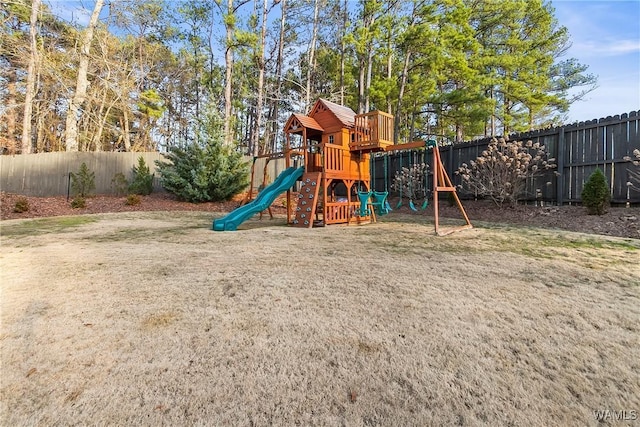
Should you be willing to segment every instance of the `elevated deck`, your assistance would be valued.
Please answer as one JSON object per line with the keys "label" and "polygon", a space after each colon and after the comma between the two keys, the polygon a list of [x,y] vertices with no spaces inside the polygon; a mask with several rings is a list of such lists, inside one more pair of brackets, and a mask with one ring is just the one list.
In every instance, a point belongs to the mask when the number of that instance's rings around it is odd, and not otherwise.
{"label": "elevated deck", "polygon": [[353,138],[349,145],[349,149],[353,151],[370,152],[383,151],[389,146],[394,144],[394,116],[378,110],[368,113],[356,115],[353,131]]}

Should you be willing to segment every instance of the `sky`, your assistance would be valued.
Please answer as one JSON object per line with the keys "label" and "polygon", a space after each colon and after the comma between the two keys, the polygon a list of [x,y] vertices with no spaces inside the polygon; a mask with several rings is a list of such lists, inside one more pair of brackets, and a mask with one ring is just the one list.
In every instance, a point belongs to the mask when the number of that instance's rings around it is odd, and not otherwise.
{"label": "sky", "polygon": [[559,23],[568,29],[572,45],[566,54],[565,58],[576,58],[581,63],[589,66],[587,72],[598,76],[598,87],[582,100],[571,105],[567,123],[596,119],[640,110],[640,0],[552,0],[552,4],[556,11],[555,15]]}
{"label": "sky", "polygon": [[[556,11],[555,15],[560,25],[567,27],[572,45],[562,59],[575,58],[581,63],[588,66],[588,73],[596,75],[598,79],[597,88],[588,94],[583,99],[572,104],[567,115],[567,123],[591,120],[640,110],[640,0],[550,0]],[[87,10],[82,6],[93,7],[93,1],[80,2],[76,0],[49,0],[50,4],[55,14],[63,19],[75,21],[85,25],[92,10]]]}

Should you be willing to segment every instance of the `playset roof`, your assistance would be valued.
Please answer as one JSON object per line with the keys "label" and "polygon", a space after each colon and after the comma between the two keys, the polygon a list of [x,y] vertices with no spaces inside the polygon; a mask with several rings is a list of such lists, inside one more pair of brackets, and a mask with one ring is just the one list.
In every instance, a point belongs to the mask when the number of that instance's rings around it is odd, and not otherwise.
{"label": "playset roof", "polygon": [[350,128],[354,126],[356,114],[351,108],[334,103],[325,99],[320,98],[314,105],[314,106],[309,114],[310,117],[313,117],[318,111],[322,111],[322,105],[328,110],[341,122],[344,127]]}
{"label": "playset roof", "polygon": [[306,116],[301,114],[297,114],[296,113],[292,114],[293,118],[299,122],[302,126],[308,128],[306,129],[310,129],[317,130],[323,132],[324,130],[320,124],[318,124],[316,120],[311,117]]}

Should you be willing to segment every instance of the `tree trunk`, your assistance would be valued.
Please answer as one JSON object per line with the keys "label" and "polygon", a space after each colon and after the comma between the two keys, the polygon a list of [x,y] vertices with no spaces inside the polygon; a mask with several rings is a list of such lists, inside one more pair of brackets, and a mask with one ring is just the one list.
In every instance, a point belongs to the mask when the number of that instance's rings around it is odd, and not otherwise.
{"label": "tree trunk", "polygon": [[[387,82],[391,81],[393,76],[392,71],[393,73],[393,59],[392,40],[389,36],[387,46],[388,51],[387,62]],[[386,96],[387,100],[387,114],[393,114],[392,107],[392,100],[388,93]]]}
{"label": "tree trunk", "polygon": [[[493,111],[490,118],[490,133],[491,138],[496,136],[496,120],[495,107],[494,105],[493,110]],[[490,91],[490,99],[494,99],[494,93],[492,88]]]}
{"label": "tree trunk", "polygon": [[7,76],[7,110],[5,115],[7,124],[7,138],[5,148],[7,150],[7,154],[16,154],[17,150],[16,138],[17,126],[17,76],[16,69],[10,66]]}
{"label": "tree trunk", "polygon": [[111,110],[113,104],[107,106],[107,91],[104,89],[103,94],[98,111],[97,118],[97,128],[94,133],[92,141],[94,147],[94,151],[98,152],[102,151],[102,135],[104,131],[104,127]]}
{"label": "tree trunk", "polygon": [[39,64],[37,41],[37,33],[38,17],[41,4],[41,0],[33,0],[30,18],[30,29],[29,33],[30,39],[30,49],[28,61],[27,79],[25,97],[23,124],[21,146],[21,150],[22,154],[28,154],[32,153],[32,122],[33,102],[35,97],[36,87],[36,69]]}
{"label": "tree trunk", "polygon": [[258,54],[258,65],[259,69],[256,106],[256,117],[254,125],[253,138],[252,144],[253,148],[253,156],[256,156],[260,154],[260,133],[262,125],[263,96],[264,88],[265,61],[264,56],[266,40],[266,32],[268,8],[267,0],[263,0],[262,22],[260,44]]}
{"label": "tree trunk", "polygon": [[341,29],[340,50],[340,101],[341,105],[344,105],[345,99],[345,52],[346,48],[344,38],[345,37],[348,20],[348,0],[344,0],[343,19],[343,24]]}
{"label": "tree trunk", "polygon": [[42,112],[39,103],[34,104],[34,114],[36,126],[35,132],[36,136],[36,141],[35,145],[37,153],[47,151],[46,143],[45,138],[46,138],[45,131],[46,127],[45,123],[45,119],[46,113]]}
{"label": "tree trunk", "polygon": [[397,143],[400,126],[400,117],[404,95],[407,83],[408,75],[408,70],[410,62],[411,56],[411,51],[407,49],[404,62],[400,80],[400,84],[395,114],[396,118],[394,122],[394,143],[398,144]]}
{"label": "tree trunk", "polygon": [[370,111],[370,91],[372,76],[372,70],[374,51],[373,46],[369,50],[367,60],[367,71],[366,78],[365,95],[364,112],[366,113]]}
{"label": "tree trunk", "polygon": [[372,45],[373,43],[373,37],[370,33],[376,18],[371,11],[370,14],[363,17],[363,28],[368,35],[368,41],[370,45],[366,47],[366,52],[361,52],[357,55],[359,60],[358,97],[358,115],[369,111],[369,92],[371,80],[372,66],[374,50]]}
{"label": "tree trunk", "polygon": [[124,147],[126,152],[130,152],[131,150],[130,128],[129,124],[129,120],[128,111],[125,109],[123,113],[123,131],[124,129],[123,139]]}
{"label": "tree trunk", "polygon": [[96,0],[94,8],[87,27],[82,37],[80,51],[80,58],[77,77],[75,94],[69,104],[69,108],[66,119],[65,140],[66,151],[78,151],[79,147],[78,138],[78,122],[80,109],[85,100],[88,86],[88,80],[87,76],[88,70],[90,49],[93,38],[93,35],[104,0]]}
{"label": "tree trunk", "polygon": [[276,94],[275,99],[273,102],[272,112],[270,120],[272,128],[271,145],[271,151],[273,152],[277,151],[277,146],[279,122],[279,107],[282,94],[282,75],[284,46],[286,26],[285,27],[286,13],[286,0],[281,0],[280,4],[281,6],[281,15],[280,30],[276,71]]}
{"label": "tree trunk", "polygon": [[358,109],[357,114],[361,114],[365,112],[365,101],[364,103],[365,95],[365,78],[366,70],[365,66],[364,61],[360,61],[358,80]]}
{"label": "tree trunk", "polygon": [[311,83],[313,75],[315,68],[315,51],[317,39],[318,27],[318,21],[320,2],[322,0],[314,0],[314,12],[312,36],[309,47],[308,52],[308,63],[306,87],[305,106],[305,112],[309,112],[308,111],[311,105]]}
{"label": "tree trunk", "polygon": [[233,0],[227,0],[227,14],[224,19],[226,32],[225,73],[224,108],[224,143],[227,147],[231,147],[233,144],[234,138],[232,126],[232,88],[233,66],[233,59],[234,51],[233,47],[234,19],[234,11]]}

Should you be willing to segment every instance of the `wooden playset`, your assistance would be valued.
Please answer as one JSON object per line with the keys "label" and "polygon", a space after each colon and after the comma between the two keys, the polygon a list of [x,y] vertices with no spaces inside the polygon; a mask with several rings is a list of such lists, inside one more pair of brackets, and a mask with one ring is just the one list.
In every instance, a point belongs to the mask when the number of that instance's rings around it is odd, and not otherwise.
{"label": "wooden playset", "polygon": [[[349,108],[320,98],[311,109],[308,115],[292,114],[284,126],[285,140],[284,151],[261,156],[269,159],[284,158],[287,170],[299,169],[301,176],[297,198],[297,203],[293,203],[293,193],[290,188],[286,188],[287,212],[287,222],[294,226],[311,228],[315,225],[346,224],[362,224],[376,221],[376,212],[385,211],[387,192],[373,192],[371,186],[370,157],[372,152],[387,152],[428,147],[424,141],[394,145],[394,117],[379,110],[359,115]],[[470,228],[471,224],[452,184],[443,167],[436,144],[432,144],[433,155],[435,226],[436,233],[443,234],[460,229]],[[438,192],[452,192],[466,221],[465,225],[446,232],[439,231],[438,208]],[[236,229],[223,225],[224,221],[215,221],[214,229]],[[262,205],[252,209],[257,213],[267,208]],[[253,196],[251,187],[245,200],[250,201]],[[251,183],[256,172],[254,159]],[[281,185],[277,194],[286,190]]]}

